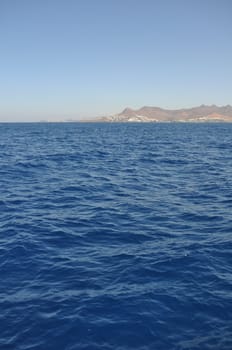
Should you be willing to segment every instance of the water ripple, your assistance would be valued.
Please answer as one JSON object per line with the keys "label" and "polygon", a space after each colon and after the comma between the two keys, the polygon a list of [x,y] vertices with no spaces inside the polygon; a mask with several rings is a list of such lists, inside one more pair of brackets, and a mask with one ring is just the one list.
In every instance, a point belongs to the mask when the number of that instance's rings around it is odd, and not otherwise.
{"label": "water ripple", "polygon": [[0,174],[1,178],[0,265],[1,278],[0,293],[0,349],[91,350],[159,349],[168,350],[230,350],[232,346],[232,246],[231,239],[232,217],[232,157],[231,124],[89,124],[1,124]]}

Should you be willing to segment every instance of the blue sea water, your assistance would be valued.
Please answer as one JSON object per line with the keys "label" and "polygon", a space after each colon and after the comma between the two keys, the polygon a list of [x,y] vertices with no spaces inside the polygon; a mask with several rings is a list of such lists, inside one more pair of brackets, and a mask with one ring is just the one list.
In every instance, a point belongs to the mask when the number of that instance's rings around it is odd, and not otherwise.
{"label": "blue sea water", "polygon": [[217,350],[232,350],[232,124],[61,124],[0,124],[0,350],[99,350],[181,350],[204,349]]}

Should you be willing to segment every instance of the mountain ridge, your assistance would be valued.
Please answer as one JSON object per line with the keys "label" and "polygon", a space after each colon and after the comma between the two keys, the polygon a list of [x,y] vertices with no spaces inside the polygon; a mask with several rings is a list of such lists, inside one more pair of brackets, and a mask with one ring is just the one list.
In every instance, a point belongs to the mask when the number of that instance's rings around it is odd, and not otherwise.
{"label": "mountain ridge", "polygon": [[108,122],[204,122],[217,121],[232,122],[232,106],[230,105],[223,106],[211,105],[203,105],[205,104],[196,107],[177,109],[168,109],[157,107],[148,106],[144,106],[139,109],[134,109],[127,107],[121,112],[117,114],[110,116],[96,118],[95,121]]}

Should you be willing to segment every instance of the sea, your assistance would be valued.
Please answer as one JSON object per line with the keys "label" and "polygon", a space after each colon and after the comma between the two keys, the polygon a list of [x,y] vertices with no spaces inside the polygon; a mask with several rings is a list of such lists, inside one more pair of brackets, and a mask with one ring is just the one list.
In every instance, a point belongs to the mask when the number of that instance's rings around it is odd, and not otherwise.
{"label": "sea", "polygon": [[0,350],[232,350],[232,124],[225,123],[1,123],[0,128]]}

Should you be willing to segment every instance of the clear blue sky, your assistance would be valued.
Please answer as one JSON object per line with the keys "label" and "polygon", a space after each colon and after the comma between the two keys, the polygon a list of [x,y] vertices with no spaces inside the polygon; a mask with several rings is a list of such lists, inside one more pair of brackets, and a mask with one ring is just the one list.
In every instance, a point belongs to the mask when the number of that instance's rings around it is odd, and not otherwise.
{"label": "clear blue sky", "polygon": [[29,120],[75,118],[116,113],[127,107],[137,108],[146,105],[168,108],[188,107],[203,104],[232,104],[232,0],[0,0],[0,120]]}

